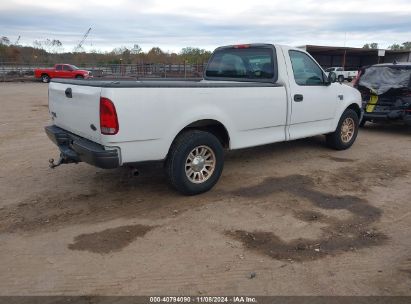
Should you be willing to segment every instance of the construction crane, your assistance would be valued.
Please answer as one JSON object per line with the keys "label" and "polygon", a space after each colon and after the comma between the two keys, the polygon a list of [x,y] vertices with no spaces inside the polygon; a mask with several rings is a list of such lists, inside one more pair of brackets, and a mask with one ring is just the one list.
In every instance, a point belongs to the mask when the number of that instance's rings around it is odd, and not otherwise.
{"label": "construction crane", "polygon": [[20,34],[14,44],[15,45],[17,46],[20,40],[21,37]]}
{"label": "construction crane", "polygon": [[82,48],[83,43],[84,43],[92,29],[91,26],[86,32],[79,43],[78,44],[75,48],[75,51],[80,51]]}

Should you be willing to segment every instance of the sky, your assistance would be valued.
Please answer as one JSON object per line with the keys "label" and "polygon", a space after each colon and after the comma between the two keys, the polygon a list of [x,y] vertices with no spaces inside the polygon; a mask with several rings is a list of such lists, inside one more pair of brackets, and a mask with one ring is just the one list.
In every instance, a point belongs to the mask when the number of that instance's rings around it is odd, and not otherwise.
{"label": "sky", "polygon": [[382,49],[394,43],[400,43],[411,40],[411,0],[405,0],[347,0],[343,1],[285,0],[237,0],[233,1],[215,0],[83,0],[0,0],[0,36],[7,36],[12,43],[20,36],[20,44],[33,46],[33,40],[57,39],[62,42],[65,51],[72,51],[81,39],[89,27],[93,28],[83,47],[88,51],[93,50],[108,51],[121,46],[130,47],[137,43],[146,51],[155,46],[159,46],[165,51],[176,52],[187,46],[197,47],[212,50],[221,45],[244,43],[274,43],[298,46],[309,44],[324,45],[362,47],[364,43],[377,42]]}

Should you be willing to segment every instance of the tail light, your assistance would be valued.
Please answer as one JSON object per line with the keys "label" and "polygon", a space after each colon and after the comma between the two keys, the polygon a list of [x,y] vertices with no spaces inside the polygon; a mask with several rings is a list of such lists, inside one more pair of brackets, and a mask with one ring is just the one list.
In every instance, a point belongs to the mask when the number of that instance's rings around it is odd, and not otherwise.
{"label": "tail light", "polygon": [[118,133],[119,129],[119,127],[117,115],[115,107],[113,103],[110,99],[101,96],[100,101],[100,129],[102,134],[107,135],[114,135]]}
{"label": "tail light", "polygon": [[248,44],[242,44],[238,45],[234,45],[234,48],[237,49],[241,49],[250,48],[250,45]]}

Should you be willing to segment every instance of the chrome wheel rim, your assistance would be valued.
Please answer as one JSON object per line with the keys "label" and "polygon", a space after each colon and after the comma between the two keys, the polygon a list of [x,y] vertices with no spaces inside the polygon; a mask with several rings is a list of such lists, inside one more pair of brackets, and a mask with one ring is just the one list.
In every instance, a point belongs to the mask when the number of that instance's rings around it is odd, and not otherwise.
{"label": "chrome wheel rim", "polygon": [[194,148],[188,155],[185,162],[185,171],[186,175],[190,182],[198,184],[203,183],[209,179],[212,175],[215,169],[216,165],[216,159],[215,155],[213,151],[210,147],[203,145]]}
{"label": "chrome wheel rim", "polygon": [[355,123],[353,119],[349,117],[343,121],[341,128],[341,140],[345,143],[346,143],[350,142],[354,135],[355,129]]}

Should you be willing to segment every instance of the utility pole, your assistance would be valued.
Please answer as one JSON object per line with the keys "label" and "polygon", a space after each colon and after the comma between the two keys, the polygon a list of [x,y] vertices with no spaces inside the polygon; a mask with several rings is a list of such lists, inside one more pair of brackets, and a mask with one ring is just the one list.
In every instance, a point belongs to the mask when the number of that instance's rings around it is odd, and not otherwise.
{"label": "utility pole", "polygon": [[342,66],[345,71],[346,59],[346,44],[347,32],[345,32],[344,45],[344,51],[343,62]]}

